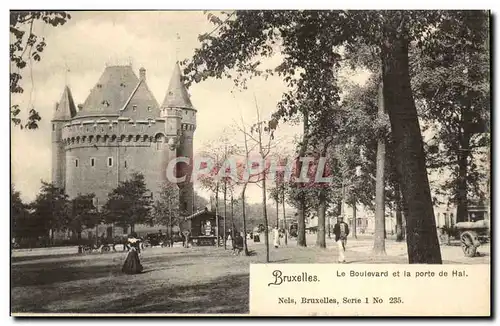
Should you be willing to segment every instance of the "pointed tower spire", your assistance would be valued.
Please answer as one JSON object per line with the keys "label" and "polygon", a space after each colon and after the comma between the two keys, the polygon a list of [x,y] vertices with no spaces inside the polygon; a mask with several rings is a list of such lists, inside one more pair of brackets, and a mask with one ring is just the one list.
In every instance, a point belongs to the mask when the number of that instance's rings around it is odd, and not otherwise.
{"label": "pointed tower spire", "polygon": [[63,93],[60,100],[56,105],[53,120],[69,120],[76,115],[76,109],[72,95],[70,90],[68,86],[65,86]]}
{"label": "pointed tower spire", "polygon": [[162,107],[194,109],[190,99],[189,95],[185,86],[182,81],[182,76],[179,64],[177,62],[174,69],[166,95],[163,102]]}

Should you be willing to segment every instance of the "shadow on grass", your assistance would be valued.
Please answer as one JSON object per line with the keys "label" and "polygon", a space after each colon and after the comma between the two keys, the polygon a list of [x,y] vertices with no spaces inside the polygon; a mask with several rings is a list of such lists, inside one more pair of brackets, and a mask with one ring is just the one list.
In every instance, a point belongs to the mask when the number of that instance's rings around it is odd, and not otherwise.
{"label": "shadow on grass", "polygon": [[245,256],[256,256],[257,254],[258,253],[254,250],[248,250],[248,254]]}
{"label": "shadow on grass", "polygon": [[64,258],[69,257],[73,257],[78,255],[78,253],[66,253],[64,254],[43,255],[31,255],[23,256],[11,257],[11,262],[14,263],[28,261],[32,260],[51,259]]}
{"label": "shadow on grass", "polygon": [[[87,280],[117,275],[121,273],[121,264],[115,264],[96,266],[81,266],[73,262],[71,263],[41,263],[25,265],[12,266],[11,271],[11,282],[13,288],[23,286],[33,286],[48,285],[65,282],[81,280]],[[81,263],[81,261],[77,261],[77,263]]]}
{"label": "shadow on grass", "polygon": [[[102,299],[111,289],[104,287],[94,289],[93,300],[89,303],[76,309],[69,307],[61,307],[51,311],[42,305],[31,305],[21,310],[28,312],[89,313],[202,313],[249,313],[249,274],[236,274],[216,278],[204,283],[195,283],[191,285],[167,285],[163,282],[144,287],[140,292],[133,292],[121,295],[117,299],[109,300]],[[70,300],[76,298],[74,294]],[[130,277],[130,282],[135,282]],[[75,293],[79,295],[84,293]]]}

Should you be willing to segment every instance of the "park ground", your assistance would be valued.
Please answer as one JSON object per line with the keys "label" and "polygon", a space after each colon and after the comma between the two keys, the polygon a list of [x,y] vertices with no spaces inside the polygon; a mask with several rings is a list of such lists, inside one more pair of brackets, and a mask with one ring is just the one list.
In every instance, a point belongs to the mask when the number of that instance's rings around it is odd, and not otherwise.
{"label": "park ground", "polygon": [[[226,313],[232,314],[248,313],[249,295],[249,266],[253,263],[265,263],[265,244],[249,241],[249,247],[252,251],[252,256],[233,256],[229,249],[209,247],[181,248],[149,248],[140,255],[145,272],[137,275],[123,275],[120,270],[126,254],[122,252],[101,254],[77,255],[75,247],[25,250],[17,250],[12,253],[11,268],[11,312],[16,313],[165,313],[211,314]],[[386,256],[375,256],[370,252],[374,242],[369,236],[349,240],[346,254],[349,264],[407,264],[406,244],[389,239],[386,242]],[[315,235],[308,235],[308,248],[296,247],[296,240],[290,240],[287,246],[270,249],[271,263],[336,263],[337,253],[333,240],[327,238],[327,249],[314,248]],[[445,264],[490,264],[490,246],[486,244],[479,248],[479,257],[465,258],[459,245],[441,246],[442,257]]]}

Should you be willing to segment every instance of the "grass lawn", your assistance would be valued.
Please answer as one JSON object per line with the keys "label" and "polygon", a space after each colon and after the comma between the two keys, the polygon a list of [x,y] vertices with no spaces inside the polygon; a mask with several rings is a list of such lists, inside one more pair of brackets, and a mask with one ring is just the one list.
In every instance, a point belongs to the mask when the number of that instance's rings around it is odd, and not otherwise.
{"label": "grass lawn", "polygon": [[[121,273],[121,266],[125,258],[125,253],[116,253],[81,255],[74,254],[12,257],[11,276],[11,311],[17,313],[27,312],[64,313],[218,313],[248,313],[249,293],[249,267],[251,263],[263,263],[265,259],[265,248],[263,244],[255,244],[249,243],[255,254],[249,257],[231,255],[231,251],[212,247],[178,248],[149,248],[142,253],[141,261],[144,267],[144,273],[137,275],[125,275]],[[271,248],[271,261],[275,263],[334,263],[337,258],[335,246],[330,242],[327,249],[320,249],[312,247],[300,248],[295,246],[295,241],[291,241],[288,247]],[[352,250],[348,250],[347,256],[350,263],[406,263],[407,259],[404,255],[389,255],[385,257],[373,257],[368,250],[363,249],[366,241],[350,242]],[[310,244],[314,243],[313,239],[308,239]]]}

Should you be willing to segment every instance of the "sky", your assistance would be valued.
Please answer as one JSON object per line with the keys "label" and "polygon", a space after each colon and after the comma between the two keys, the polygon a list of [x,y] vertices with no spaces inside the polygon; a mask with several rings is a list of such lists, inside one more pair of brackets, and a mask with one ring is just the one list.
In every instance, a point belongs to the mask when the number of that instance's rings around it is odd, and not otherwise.
{"label": "sky", "polygon": [[[51,181],[51,141],[50,124],[55,104],[60,98],[65,84],[70,87],[76,104],[83,103],[107,65],[131,64],[137,75],[140,66],[147,70],[147,83],[160,105],[166,92],[175,63],[191,56],[195,48],[199,46],[198,35],[212,31],[214,27],[202,11],[159,12],[71,12],[72,19],[63,26],[54,27],[39,23],[34,26],[34,33],[44,37],[47,44],[40,61],[23,70],[23,80],[24,94],[12,96],[12,102],[20,104],[22,108],[36,108],[42,117],[38,130],[28,131],[13,127],[11,141],[12,182],[21,193],[24,200],[29,201],[34,199],[39,190],[41,180]],[[236,123],[241,123],[241,118],[247,125],[256,121],[256,104],[264,120],[270,116],[287,87],[277,76],[266,80],[259,78],[251,80],[246,91],[235,88],[231,80],[211,79],[192,86],[189,90],[192,102],[197,110],[197,127],[194,139],[194,152],[200,152],[209,143],[215,141],[229,132]],[[300,135],[300,125],[280,125],[276,134],[281,140],[280,147],[292,149],[294,137]],[[248,202],[261,202],[261,188],[251,185],[247,192]],[[279,54],[262,61],[265,68],[273,68],[282,61]],[[363,82],[367,77],[366,73],[349,74],[354,81]],[[205,198],[209,195],[202,190],[197,189]]]}

